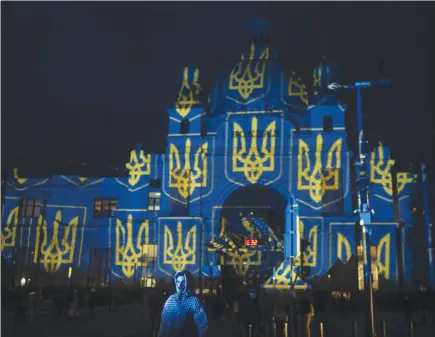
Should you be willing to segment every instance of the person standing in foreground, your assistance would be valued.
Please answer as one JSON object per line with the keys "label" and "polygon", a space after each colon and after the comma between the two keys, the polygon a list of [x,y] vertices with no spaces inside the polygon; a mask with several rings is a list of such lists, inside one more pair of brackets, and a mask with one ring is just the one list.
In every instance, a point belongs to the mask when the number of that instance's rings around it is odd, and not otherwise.
{"label": "person standing in foreground", "polygon": [[200,302],[189,287],[192,287],[193,283],[193,279],[189,273],[185,271],[175,273],[176,293],[170,296],[167,300],[163,308],[162,315],[158,337],[174,337],[195,336],[193,322],[196,326],[199,337],[206,337],[208,326],[208,320],[205,312]]}

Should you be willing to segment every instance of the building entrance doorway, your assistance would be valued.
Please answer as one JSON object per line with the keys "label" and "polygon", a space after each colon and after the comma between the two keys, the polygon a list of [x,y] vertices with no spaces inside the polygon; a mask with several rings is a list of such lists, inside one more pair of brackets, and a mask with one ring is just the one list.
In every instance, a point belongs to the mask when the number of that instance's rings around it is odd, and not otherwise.
{"label": "building entrance doorway", "polygon": [[221,220],[225,222],[227,226],[237,228],[242,216],[253,215],[262,219],[272,229],[279,239],[283,239],[285,227],[285,210],[287,202],[281,193],[267,186],[253,185],[242,187],[230,194],[226,199],[220,214]]}
{"label": "building entrance doorway", "polygon": [[[263,283],[272,275],[272,271],[283,258],[283,251],[278,249],[277,241],[284,241],[287,200],[281,193],[269,187],[256,185],[239,188],[228,196],[220,210],[220,230],[225,229],[225,237],[230,239],[238,248],[220,255],[219,264],[225,266],[225,273],[222,269],[223,279],[233,280],[227,284],[234,282],[233,277],[242,277],[246,283],[258,286]],[[236,250],[242,247],[249,250]],[[262,235],[248,233],[260,232]],[[273,230],[271,234],[269,229]]]}

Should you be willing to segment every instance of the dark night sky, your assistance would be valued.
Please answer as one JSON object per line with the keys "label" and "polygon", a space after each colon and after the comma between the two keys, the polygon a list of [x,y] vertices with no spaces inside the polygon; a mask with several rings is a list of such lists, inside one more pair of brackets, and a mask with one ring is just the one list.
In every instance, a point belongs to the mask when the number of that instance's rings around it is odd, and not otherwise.
{"label": "dark night sky", "polygon": [[[339,67],[341,81],[368,80],[389,77],[394,81],[390,87],[366,90],[364,94],[364,120],[367,137],[371,141],[383,139],[399,159],[433,159],[435,144],[435,63],[434,3],[392,3],[368,2],[364,3],[262,2],[82,2],[46,2],[40,3],[2,2],[2,174],[14,167],[38,167],[50,174],[82,169],[76,163],[86,163],[90,174],[106,174],[109,167],[123,167],[131,147],[141,141],[150,152],[164,150],[167,124],[166,108],[173,104],[179,89],[179,76],[184,65],[200,67],[202,84],[207,94],[214,81],[224,72],[229,71],[247,44],[249,21],[266,18],[271,24],[271,42],[286,70],[294,69],[307,82],[311,81],[311,72],[323,52]],[[347,117],[350,132],[354,131],[354,98],[352,93],[344,93],[342,99],[350,106]]]}

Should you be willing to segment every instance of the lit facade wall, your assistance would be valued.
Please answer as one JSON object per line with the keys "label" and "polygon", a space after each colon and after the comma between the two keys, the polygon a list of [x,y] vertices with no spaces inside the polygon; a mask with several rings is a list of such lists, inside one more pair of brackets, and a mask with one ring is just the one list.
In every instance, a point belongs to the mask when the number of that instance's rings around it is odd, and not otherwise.
{"label": "lit facade wall", "polygon": [[[326,91],[325,86],[332,78],[333,70],[322,61],[314,70],[313,82],[314,92],[310,99],[305,87],[295,73],[288,75],[282,71],[266,41],[261,38],[251,39],[247,52],[228,74],[222,76],[210,92],[209,108],[205,109],[198,99],[200,88],[199,70],[184,68],[177,102],[168,109],[169,123],[166,152],[161,154],[145,154],[141,147],[132,150],[126,167],[129,173],[124,177],[89,178],[73,176],[56,176],[48,178],[22,178],[17,175],[7,182],[4,201],[1,247],[5,261],[12,261],[28,248],[28,260],[18,273],[24,273],[37,265],[49,275],[65,277],[70,266],[76,282],[119,280],[126,282],[144,278],[165,278],[184,268],[198,276],[202,266],[224,261],[204,245],[220,236],[222,221],[235,224],[243,213],[271,210],[281,216],[281,234],[290,233],[286,242],[289,256],[299,258],[299,238],[307,239],[310,243],[303,258],[310,277],[321,276],[339,259],[346,263],[356,252],[355,218],[352,212],[352,185],[353,159],[346,142],[345,107]],[[406,281],[412,270],[412,247],[407,243],[407,229],[412,228],[411,197],[414,187],[414,177],[406,172],[398,175],[398,194],[401,217],[406,226],[399,230],[394,216],[391,174],[392,162],[388,148],[381,144],[369,156],[369,170],[372,196],[371,205],[374,211],[371,242],[378,250],[377,262],[380,278],[396,281],[398,277],[397,248],[404,256]],[[231,254],[224,260],[244,274],[251,268],[260,268],[272,263],[278,266],[273,285],[284,288],[298,271],[284,262],[282,252],[267,262],[264,252],[243,256]],[[42,203],[41,213],[31,219],[23,216],[22,199],[35,199]],[[96,204],[96,200],[116,200],[116,209],[102,216],[97,215],[106,204]],[[286,212],[287,205],[295,206],[290,216]],[[403,236],[400,242],[395,242],[398,232]],[[98,268],[104,272],[95,273]]]}

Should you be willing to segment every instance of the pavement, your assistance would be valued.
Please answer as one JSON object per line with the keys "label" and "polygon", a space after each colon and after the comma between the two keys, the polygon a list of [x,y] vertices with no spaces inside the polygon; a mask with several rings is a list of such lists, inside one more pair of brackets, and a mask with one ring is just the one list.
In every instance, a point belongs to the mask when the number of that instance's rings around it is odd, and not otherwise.
{"label": "pavement", "polygon": [[[31,322],[25,322],[19,325],[14,325],[11,315],[2,313],[1,336],[10,337],[144,337],[150,336],[150,327],[147,309],[137,303],[118,307],[110,313],[107,307],[96,308],[95,316],[91,317],[89,312],[82,312],[80,317],[54,317],[49,315],[43,316]],[[366,336],[364,326],[364,315],[347,313],[340,315],[336,313],[330,312],[326,313],[319,313],[312,319],[311,337],[320,337],[320,323],[323,323],[323,337],[353,337],[354,322],[357,322],[358,336]],[[385,320],[386,336],[391,337],[410,337],[409,330],[409,325],[405,320],[403,315],[399,313],[387,313],[377,312],[376,319],[377,336],[383,337],[382,321]],[[224,321],[216,322],[210,322],[208,337],[240,337],[235,319],[230,318]],[[414,337],[435,337],[435,324],[430,316],[428,324],[423,324],[419,316],[414,314]],[[277,337],[283,336],[283,323],[278,320],[277,328],[278,332]],[[303,333],[301,337],[307,337]]]}
{"label": "pavement", "polygon": [[[20,324],[14,324],[11,313],[3,315],[1,325],[2,331],[1,336],[4,337],[140,337],[144,337],[151,336],[149,317],[147,308],[136,303],[128,305],[118,306],[114,311],[110,312],[107,307],[103,307],[97,308],[93,318],[88,310],[81,312],[79,317],[54,317],[50,315],[41,316],[37,319],[29,322],[28,320]],[[222,336],[231,337],[230,330],[234,331],[234,323],[228,320],[224,322],[210,322],[208,337],[215,337]]]}

